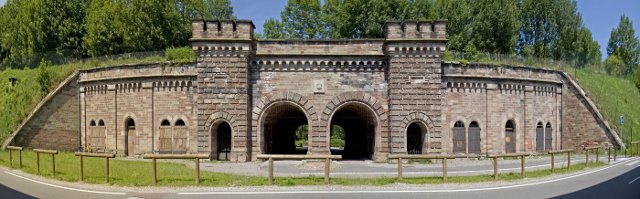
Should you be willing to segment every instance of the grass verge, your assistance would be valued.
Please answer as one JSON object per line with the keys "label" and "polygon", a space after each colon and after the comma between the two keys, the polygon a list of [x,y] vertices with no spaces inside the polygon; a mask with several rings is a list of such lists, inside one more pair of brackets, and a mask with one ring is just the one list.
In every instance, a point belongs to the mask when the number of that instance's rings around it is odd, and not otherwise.
{"label": "grass verge", "polygon": [[[151,162],[141,161],[135,161],[115,159],[110,161],[110,185],[127,186],[151,186]],[[195,173],[193,169],[179,163],[158,162],[158,186],[190,186],[195,185]],[[215,172],[201,171],[201,186],[253,186],[268,185],[267,177],[247,176]],[[437,176],[431,177],[406,177],[402,180],[392,177],[370,178],[331,178],[333,185],[385,185],[397,183],[414,184],[443,184],[442,178]],[[63,152],[56,156],[56,175],[53,179],[73,182],[79,180],[79,158],[68,152]],[[105,184],[105,159],[87,158],[83,161],[85,165],[85,182],[96,184]],[[324,185],[324,178],[320,177],[277,177],[273,180],[275,185],[284,186],[307,185]],[[490,175],[479,175],[475,176],[448,176],[448,183],[475,183],[496,180]],[[36,153],[26,149],[23,153],[23,172],[37,174]],[[571,169],[563,168],[557,168],[555,174],[567,173],[607,165],[601,162],[591,162],[588,167],[583,163],[572,165]],[[42,176],[51,178],[51,160],[49,155],[41,155],[40,160]],[[536,178],[548,176],[552,174],[550,170],[526,171],[527,178]],[[522,179],[519,172],[499,174],[499,181],[509,181]],[[9,167],[9,156],[8,151],[0,151],[0,165]],[[17,152],[14,152],[13,168],[18,168]]]}

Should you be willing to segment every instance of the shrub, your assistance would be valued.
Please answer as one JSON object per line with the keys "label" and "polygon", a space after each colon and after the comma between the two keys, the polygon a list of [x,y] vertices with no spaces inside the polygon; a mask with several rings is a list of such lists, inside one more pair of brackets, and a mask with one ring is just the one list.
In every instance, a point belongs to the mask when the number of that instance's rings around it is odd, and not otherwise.
{"label": "shrub", "polygon": [[46,94],[49,90],[49,88],[51,77],[50,71],[48,69],[48,63],[43,59],[40,63],[38,68],[37,79],[40,87],[40,91],[41,91]]}
{"label": "shrub", "polygon": [[196,59],[196,55],[191,48],[187,47],[173,48],[174,47],[170,48],[165,49],[165,55],[168,61],[193,61]]}

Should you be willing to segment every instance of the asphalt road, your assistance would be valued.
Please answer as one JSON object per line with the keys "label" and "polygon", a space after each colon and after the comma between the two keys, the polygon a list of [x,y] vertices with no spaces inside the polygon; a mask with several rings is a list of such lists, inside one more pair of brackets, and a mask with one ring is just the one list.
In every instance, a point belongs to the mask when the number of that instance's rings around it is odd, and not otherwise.
{"label": "asphalt road", "polygon": [[268,187],[245,189],[247,188],[230,189],[226,192],[205,190],[209,188],[194,188],[197,190],[178,190],[169,188],[165,190],[152,190],[150,194],[143,191],[128,191],[122,188],[111,188],[107,191],[78,188],[68,183],[52,183],[48,183],[17,175],[15,171],[0,170],[0,198],[61,198],[65,199],[76,198],[245,198],[249,199],[292,198],[343,198],[347,199],[368,198],[465,198],[575,198],[607,198],[636,199],[640,198],[640,159],[636,158],[619,162],[612,165],[572,175],[559,177],[533,180],[517,181],[495,185],[488,183],[473,185],[460,185],[452,184],[443,188],[431,188],[427,185],[423,186],[411,186],[411,188],[402,188],[396,185],[397,188],[373,187],[313,187],[307,188],[303,187],[279,188]]}

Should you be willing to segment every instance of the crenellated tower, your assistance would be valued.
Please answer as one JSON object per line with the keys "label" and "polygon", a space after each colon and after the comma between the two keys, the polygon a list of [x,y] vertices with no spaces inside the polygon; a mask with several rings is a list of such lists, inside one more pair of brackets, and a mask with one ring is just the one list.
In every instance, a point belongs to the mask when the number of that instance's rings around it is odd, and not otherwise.
{"label": "crenellated tower", "polygon": [[202,152],[211,152],[212,156],[218,156],[220,150],[230,150],[230,152],[213,158],[229,159],[233,161],[245,161],[250,160],[251,141],[248,135],[248,117],[249,111],[248,60],[252,51],[253,31],[255,27],[251,21],[239,20],[201,20],[192,22],[192,47],[198,56],[197,60],[196,107],[198,126],[198,150]]}
{"label": "crenellated tower", "polygon": [[388,69],[390,126],[390,153],[439,153],[443,152],[442,116],[443,99],[441,87],[441,54],[445,51],[446,41],[446,20],[437,20],[433,21],[395,21],[387,22],[385,26],[385,53],[388,57],[389,63]]}

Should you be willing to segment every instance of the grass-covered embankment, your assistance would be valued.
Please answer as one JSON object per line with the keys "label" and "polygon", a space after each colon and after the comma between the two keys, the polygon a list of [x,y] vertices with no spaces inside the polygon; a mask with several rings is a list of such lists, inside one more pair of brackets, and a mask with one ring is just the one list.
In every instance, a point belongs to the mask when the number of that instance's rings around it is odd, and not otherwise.
{"label": "grass-covered embankment", "polygon": [[[152,186],[151,161],[136,161],[115,159],[110,161],[110,180],[109,184],[123,186]],[[158,186],[186,186],[195,185],[194,170],[180,163],[158,162]],[[267,177],[247,176],[213,172],[201,171],[201,186],[253,186],[268,185]],[[433,177],[405,177],[402,181],[392,177],[370,178],[332,178],[331,183],[337,185],[385,185],[397,183],[416,184],[443,184],[442,177],[435,176]],[[56,156],[56,175],[54,179],[74,182],[79,180],[79,157],[75,157],[72,153],[63,152]],[[105,184],[105,161],[101,158],[87,158],[83,161],[85,165],[84,171],[85,177],[84,181],[88,183]],[[305,185],[324,185],[324,177],[275,177],[274,184],[282,186]],[[479,175],[477,176],[448,176],[448,183],[475,183],[495,180],[491,175]],[[37,174],[36,159],[36,153],[26,149],[23,153],[23,166],[22,171],[33,174]],[[41,155],[41,176],[51,178],[51,160],[49,155]],[[587,168],[584,163],[573,164],[570,169],[562,168],[556,169],[555,174],[583,170]],[[536,178],[548,176],[552,174],[550,170],[526,171],[527,178]],[[499,175],[499,180],[508,181],[521,179],[520,172]],[[9,167],[8,151],[0,151],[0,166]],[[592,168],[602,166],[606,163],[598,162],[593,162],[588,165]],[[17,152],[14,152],[13,168],[18,168]]]}

